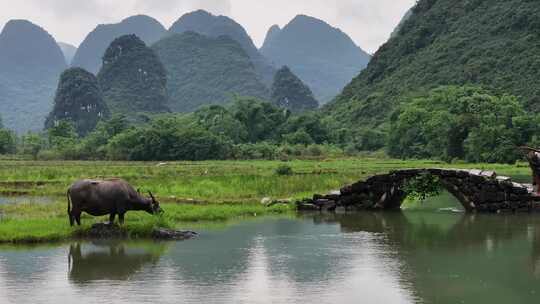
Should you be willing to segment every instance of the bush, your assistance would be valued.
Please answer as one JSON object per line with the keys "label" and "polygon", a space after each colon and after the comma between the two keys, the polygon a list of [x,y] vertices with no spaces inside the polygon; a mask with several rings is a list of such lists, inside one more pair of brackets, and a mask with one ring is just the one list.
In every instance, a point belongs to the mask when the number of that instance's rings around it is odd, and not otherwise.
{"label": "bush", "polygon": [[293,175],[293,169],[289,166],[284,164],[279,166],[275,169],[275,173],[278,175],[283,176],[288,176]]}
{"label": "bush", "polygon": [[195,128],[183,129],[179,129],[164,122],[164,124],[157,123],[149,127],[137,129],[132,129],[126,132],[121,133],[113,138],[108,145],[107,152],[108,157],[112,159],[121,160],[149,161],[152,160],[188,160],[192,161],[225,159],[230,156],[231,144],[207,131]]}
{"label": "bush", "polygon": [[286,143],[296,145],[294,144],[305,145],[309,145],[314,143],[314,141],[310,135],[304,130],[302,129],[303,130],[296,131],[296,132],[283,135],[283,138]]}
{"label": "bush", "polygon": [[358,154],[358,150],[357,150],[355,145],[354,144],[350,144],[346,146],[344,150],[345,155],[350,156],[354,156]]}
{"label": "bush", "polygon": [[323,155],[323,150],[321,146],[317,145],[311,145],[307,147],[306,152],[308,156],[312,156],[317,157]]}

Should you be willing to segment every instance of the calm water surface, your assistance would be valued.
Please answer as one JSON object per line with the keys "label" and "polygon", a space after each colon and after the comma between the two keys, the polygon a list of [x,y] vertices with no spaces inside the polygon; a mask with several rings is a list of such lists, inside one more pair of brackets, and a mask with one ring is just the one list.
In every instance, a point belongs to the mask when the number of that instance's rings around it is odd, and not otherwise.
{"label": "calm water surface", "polygon": [[171,243],[133,242],[78,242],[42,247],[0,246],[0,303],[261,303],[540,303],[540,215],[501,215],[485,216],[450,213],[409,211],[398,213],[380,213],[313,215],[290,219],[264,219],[236,224],[220,230],[202,231],[200,238],[190,241]]}

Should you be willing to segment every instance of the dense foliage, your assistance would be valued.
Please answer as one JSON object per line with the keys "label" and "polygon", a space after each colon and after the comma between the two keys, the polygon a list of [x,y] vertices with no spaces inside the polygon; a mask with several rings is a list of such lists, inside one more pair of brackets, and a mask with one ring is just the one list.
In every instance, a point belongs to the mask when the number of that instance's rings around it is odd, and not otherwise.
{"label": "dense foliage", "polygon": [[52,108],[52,101],[59,75],[65,69],[66,65],[63,55],[54,38],[39,26],[23,20],[12,20],[5,25],[0,35],[0,113],[4,120],[6,127],[20,133],[30,130],[38,130],[42,128],[46,116]]}
{"label": "dense foliage", "polygon": [[234,20],[226,16],[216,16],[204,10],[199,10],[185,14],[174,23],[169,30],[170,33],[174,33],[181,34],[187,32],[195,32],[208,37],[217,38],[221,36],[227,36],[238,43],[249,57],[254,66],[256,72],[260,79],[266,84],[270,85],[275,71],[273,67],[266,58],[262,56],[250,37],[244,28]]}
{"label": "dense foliage", "polygon": [[[126,116],[114,115],[111,119],[99,121],[93,131],[84,136],[78,136],[72,120],[59,120],[44,133],[29,133],[17,139],[13,136],[13,142],[17,144],[17,152],[38,159],[78,159],[97,160],[102,159],[125,160],[195,160],[218,159],[285,159],[301,157],[319,157],[323,155],[341,155],[344,151],[329,144],[330,133],[316,112],[295,116],[286,110],[253,98],[237,98],[227,107],[216,105],[206,106],[193,113],[185,114],[163,114],[148,117],[148,122],[132,124]],[[0,151],[0,153],[14,153],[14,149]]]}
{"label": "dense foliage", "polygon": [[138,112],[148,112],[153,113],[168,112],[167,101],[167,76],[166,71],[159,59],[152,49],[146,46],[144,42],[135,35],[124,35],[114,40],[105,53],[103,60],[103,65],[98,75],[98,79],[104,98],[112,113],[131,115]]}
{"label": "dense foliage", "polygon": [[104,101],[97,79],[94,75],[81,68],[71,68],[62,73],[56,94],[53,109],[46,120],[45,127],[50,128],[56,124],[61,120],[67,120],[72,121],[76,130],[79,135],[85,135],[96,127],[99,120],[108,118],[110,114],[107,106]]}
{"label": "dense foliage", "polygon": [[307,86],[295,75],[291,71],[286,65],[276,72],[271,91],[271,99],[277,106],[291,110],[293,112],[301,112],[309,110],[315,110],[318,106],[318,101],[313,96],[311,89]]}
{"label": "dense foliage", "polygon": [[451,0],[419,0],[411,15],[404,23],[396,36],[391,39],[379,49],[366,69],[346,87],[342,94],[327,109],[333,120],[339,121],[342,126],[358,128],[365,127],[384,126],[393,111],[406,96],[431,89],[443,85],[455,85],[476,84],[492,91],[499,96],[505,93],[517,96],[527,109],[537,112],[540,108],[540,88],[537,84],[540,74],[540,1],[504,0],[487,1],[483,0],[455,1]]}
{"label": "dense foliage", "polygon": [[357,46],[347,35],[340,30],[331,26],[323,21],[303,15],[298,15],[282,29],[274,26],[268,33],[268,38],[261,49],[262,54],[280,66],[285,65],[289,66],[296,75],[313,90],[316,98],[324,104],[340,93],[344,86],[366,66],[370,59],[370,55]]}
{"label": "dense foliage", "polygon": [[15,134],[11,131],[5,128],[4,127],[0,116],[0,154],[10,154],[15,152],[16,150],[16,138]]}
{"label": "dense foliage", "polygon": [[109,45],[117,38],[123,35],[135,34],[143,41],[149,45],[160,39],[166,33],[166,29],[156,19],[143,15],[138,15],[127,18],[116,24],[100,24],[94,30],[88,34],[80,45],[76,52],[72,62],[72,66],[81,67],[95,74],[99,71],[102,65],[102,57]]}
{"label": "dense foliage", "polygon": [[188,112],[193,111],[203,105],[214,104],[222,104],[228,101],[233,95],[252,96],[263,98],[267,97],[268,93],[266,88],[259,78],[249,57],[238,43],[227,37],[210,38],[193,32],[187,32],[183,34],[173,34],[157,42],[153,47],[167,70],[169,101],[170,108],[175,112]]}
{"label": "dense foliage", "polygon": [[472,162],[506,162],[511,163],[522,157],[517,147],[535,140],[534,135],[540,133],[540,116],[528,114],[515,97],[507,95],[495,96],[482,89],[474,87],[441,87],[430,92],[426,96],[418,97],[405,104],[392,116],[388,147],[389,156],[404,158],[438,158],[447,160],[460,159],[465,159]]}

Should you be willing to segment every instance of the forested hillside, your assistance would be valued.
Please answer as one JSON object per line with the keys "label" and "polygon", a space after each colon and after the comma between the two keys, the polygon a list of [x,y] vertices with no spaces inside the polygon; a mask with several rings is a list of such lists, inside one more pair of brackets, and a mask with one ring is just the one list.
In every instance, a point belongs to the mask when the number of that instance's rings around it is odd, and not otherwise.
{"label": "forested hillside", "polygon": [[294,112],[302,112],[316,109],[319,105],[310,88],[306,85],[286,66],[284,66],[276,72],[271,91],[271,99],[274,104],[279,107],[288,109]]}
{"label": "forested hillside", "polygon": [[168,112],[167,101],[167,77],[165,69],[158,57],[151,48],[147,47],[144,42],[135,35],[124,35],[114,40],[103,55],[103,64],[98,76],[99,85],[103,93],[104,99],[113,114],[124,114],[131,117],[138,112],[148,112],[153,113]]}
{"label": "forested hillside", "polygon": [[102,63],[102,58],[105,51],[113,40],[123,35],[134,34],[149,45],[157,41],[166,33],[166,29],[158,21],[151,17],[143,15],[138,15],[127,18],[116,24],[103,24],[99,25],[91,32],[86,37],[79,47],[73,59],[72,66],[77,67],[81,67],[95,74],[99,71]]}
{"label": "forested hillside", "polygon": [[243,96],[252,96],[264,98],[268,98],[268,91],[259,78],[250,58],[237,42],[226,36],[215,38],[204,36],[194,32],[187,32],[183,34],[173,34],[156,43],[153,48],[167,70],[168,80],[169,106],[174,112],[192,112],[202,105],[215,104],[221,104],[230,100],[235,94]]}
{"label": "forested hillside", "polygon": [[81,68],[70,68],[62,73],[56,93],[53,109],[47,118],[45,125],[46,128],[51,128],[57,125],[63,120],[70,121],[78,134],[83,136],[94,129],[99,121],[108,119],[110,115],[109,109],[105,103],[96,77],[87,71]]}
{"label": "forested hillside", "polygon": [[506,93],[516,95],[519,101],[529,110],[536,112],[540,111],[540,88],[537,84],[540,77],[540,1],[506,0],[474,0],[464,1],[442,0],[420,0],[414,9],[409,19],[403,23],[398,34],[379,49],[366,69],[347,86],[335,102],[327,106],[326,112],[341,125],[356,130],[384,125],[401,100],[409,100],[408,96],[422,94],[430,89],[443,85],[453,85],[476,84],[498,95]]}
{"label": "forested hillside", "polygon": [[207,36],[216,38],[220,36],[227,36],[239,43],[250,58],[260,78],[269,86],[271,83],[275,70],[268,60],[261,55],[250,37],[242,26],[232,19],[226,16],[215,16],[203,10],[199,10],[184,15],[173,24],[169,30],[170,33],[183,33],[189,31],[195,32]]}

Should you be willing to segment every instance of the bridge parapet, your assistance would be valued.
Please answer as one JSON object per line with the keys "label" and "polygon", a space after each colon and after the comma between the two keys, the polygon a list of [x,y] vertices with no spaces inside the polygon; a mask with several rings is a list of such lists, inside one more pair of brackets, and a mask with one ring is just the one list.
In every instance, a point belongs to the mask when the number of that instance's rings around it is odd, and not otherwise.
{"label": "bridge parapet", "polygon": [[473,212],[530,211],[540,211],[540,196],[536,195],[532,185],[513,182],[511,178],[497,175],[494,171],[455,169],[428,168],[426,169],[411,169],[391,171],[387,174],[376,175],[362,181],[343,187],[339,192],[326,195],[316,195],[311,199],[304,200],[297,203],[298,210],[325,210],[332,211],[339,207],[343,207],[347,210],[384,210],[399,209],[407,195],[403,188],[406,182],[413,178],[427,174],[437,177],[442,187],[456,197],[466,211]]}

